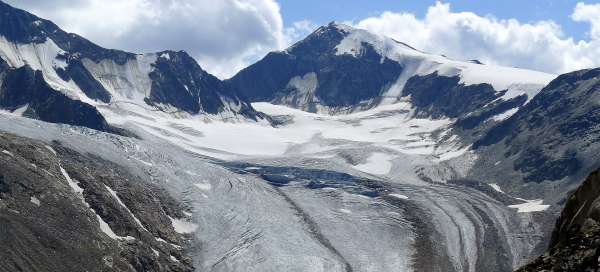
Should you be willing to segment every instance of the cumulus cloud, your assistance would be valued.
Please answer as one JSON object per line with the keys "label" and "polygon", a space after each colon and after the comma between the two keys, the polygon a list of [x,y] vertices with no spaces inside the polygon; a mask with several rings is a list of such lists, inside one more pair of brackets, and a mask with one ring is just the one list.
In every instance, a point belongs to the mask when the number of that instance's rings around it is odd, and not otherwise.
{"label": "cumulus cloud", "polygon": [[253,61],[270,51],[284,48],[293,38],[288,35],[298,35],[306,25],[306,22],[288,28],[284,28],[279,6],[275,0],[130,0],[126,1],[120,0],[12,0],[8,3],[28,10],[42,17],[50,19],[69,32],[77,33],[103,46],[137,52],[152,52],[164,50],[184,50],[194,56],[206,70],[223,78],[230,76]]}
{"label": "cumulus cloud", "polygon": [[590,5],[582,3],[577,4],[571,17],[575,21],[590,23],[590,30],[588,40],[576,41],[563,33],[560,26],[551,21],[541,21],[533,23],[522,23],[514,19],[500,19],[489,16],[481,16],[471,12],[451,12],[450,5],[438,2],[429,8],[423,19],[409,13],[384,12],[377,16],[364,19],[355,23],[357,27],[362,28],[391,37],[428,52],[443,54],[456,59],[478,59],[487,63],[533,69],[553,73],[561,73],[580,69],[600,66],[600,4]]}

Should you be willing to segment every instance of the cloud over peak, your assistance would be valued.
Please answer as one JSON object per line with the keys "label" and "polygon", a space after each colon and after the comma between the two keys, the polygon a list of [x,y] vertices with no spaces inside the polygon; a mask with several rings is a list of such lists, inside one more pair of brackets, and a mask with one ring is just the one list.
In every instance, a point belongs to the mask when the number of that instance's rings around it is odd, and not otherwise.
{"label": "cloud over peak", "polygon": [[185,50],[196,58],[210,72],[222,77],[230,76],[266,52],[284,47],[287,42],[279,5],[273,0],[127,0],[81,0],[65,1],[13,0],[8,2],[14,5],[28,10],[40,16],[52,20],[67,31],[77,33],[105,47],[121,49],[134,52],[152,52],[170,49],[175,50]]}
{"label": "cloud over peak", "polygon": [[367,18],[355,23],[355,26],[388,36],[407,43],[417,48],[434,53],[444,54],[450,57],[458,59],[472,59],[476,58],[486,63],[525,68],[554,73],[562,73],[580,69],[600,66],[600,4],[590,5],[578,3],[573,11],[572,20],[589,23],[591,27],[589,41],[577,41],[564,35],[560,26],[551,21],[540,21],[533,23],[522,23],[514,19],[500,19],[490,16],[481,16],[471,12],[452,12],[450,4],[437,3],[429,8],[426,15],[421,19],[410,13],[383,12],[378,16]]}

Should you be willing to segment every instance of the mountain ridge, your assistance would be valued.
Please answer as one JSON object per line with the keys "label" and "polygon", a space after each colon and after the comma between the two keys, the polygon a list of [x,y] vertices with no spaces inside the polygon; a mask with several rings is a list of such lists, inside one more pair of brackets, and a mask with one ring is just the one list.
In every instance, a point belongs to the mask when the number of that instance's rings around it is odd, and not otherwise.
{"label": "mountain ridge", "polygon": [[[137,54],[111,49],[105,49],[78,35],[65,32],[53,23],[22,10],[16,9],[1,1],[0,12],[4,18],[0,24],[0,55],[10,68],[17,68],[28,66],[34,70],[40,70],[48,84],[54,89],[63,93],[73,100],[78,100],[93,107],[108,105],[116,101],[144,105],[168,112],[179,111],[191,115],[202,114],[215,116],[228,111],[230,115],[255,121],[269,119],[256,111],[248,103],[237,96],[236,92],[227,88],[221,81],[204,71],[193,58],[183,51],[163,51],[155,53]],[[99,125],[92,126],[73,120],[62,120],[66,123],[98,128]],[[164,58],[170,54],[174,58]]]}

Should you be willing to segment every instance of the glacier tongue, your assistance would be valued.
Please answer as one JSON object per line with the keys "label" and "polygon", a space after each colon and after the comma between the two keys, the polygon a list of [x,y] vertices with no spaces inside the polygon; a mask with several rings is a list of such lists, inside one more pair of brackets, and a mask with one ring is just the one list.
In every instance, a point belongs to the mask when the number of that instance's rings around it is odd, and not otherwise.
{"label": "glacier tongue", "polygon": [[[425,137],[432,137],[428,131],[444,128],[445,121],[419,120],[404,120],[395,128],[389,128],[390,118],[400,121],[404,111],[398,104],[340,119],[307,113],[278,106],[264,104],[259,106],[273,113],[292,115],[295,120],[279,128],[247,123],[232,125],[214,121],[206,123],[172,119],[170,126],[159,114],[130,119],[127,124],[141,139],[127,138],[76,127],[44,123],[11,115],[0,115],[0,130],[48,141],[56,140],[80,152],[95,154],[123,166],[169,190],[178,199],[190,206],[193,213],[181,232],[194,231],[193,245],[203,246],[190,252],[197,268],[221,271],[400,271],[481,271],[495,263],[498,271],[507,271],[524,262],[540,239],[538,232],[522,233],[523,226],[534,224],[528,216],[516,216],[516,210],[478,191],[466,187],[418,182],[404,179],[415,174],[415,167],[436,152],[434,147],[406,149]],[[355,169],[353,165],[382,163],[380,159],[388,161],[393,154],[397,156],[390,167],[364,172]],[[272,130],[281,143],[276,149],[264,150],[266,146],[257,146],[267,134],[264,129]],[[288,154],[289,141],[294,139],[306,147],[306,142],[317,141],[321,147]],[[406,139],[390,143],[386,131],[404,131]],[[239,146],[232,146],[225,135],[244,136]],[[314,137],[315,131],[305,132],[310,127],[317,128],[322,137]],[[210,158],[214,153],[222,154],[227,161]],[[260,156],[248,154],[263,150]],[[231,130],[239,125],[243,130]],[[46,133],[38,133],[41,126]],[[217,138],[224,142],[217,146]]]}

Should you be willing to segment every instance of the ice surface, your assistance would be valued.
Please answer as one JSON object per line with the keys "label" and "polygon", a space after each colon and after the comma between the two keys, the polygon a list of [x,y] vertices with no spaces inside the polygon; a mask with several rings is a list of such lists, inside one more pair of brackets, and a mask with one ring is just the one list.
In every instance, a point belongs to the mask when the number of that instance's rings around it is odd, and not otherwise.
{"label": "ice surface", "polygon": [[[424,161],[434,164],[449,165],[449,161],[432,162],[431,148],[422,154],[402,153],[398,147],[389,147],[394,143],[402,147],[416,145],[410,141],[386,143],[385,129],[373,135],[343,135],[353,131],[353,126],[378,127],[378,119],[392,118],[385,123],[424,133],[418,137],[402,131],[405,136],[415,140],[426,139],[437,142],[436,136],[427,132],[440,126],[424,127],[432,121],[419,120],[422,126],[410,128],[399,105],[391,105],[383,110],[353,115],[350,119],[293,113],[298,121],[270,130],[285,129],[307,120],[305,125],[294,128],[300,133],[310,125],[319,124],[328,128],[332,123],[344,129],[345,133],[325,131],[322,135],[340,135],[336,138],[316,138],[309,133],[301,138],[323,147],[310,154],[288,154],[284,147],[280,155],[264,155],[244,156],[230,152],[232,159],[251,162],[235,171],[223,166],[223,161],[206,157],[201,148],[205,139],[211,137],[203,127],[211,128],[212,123],[191,124],[182,118],[187,127],[203,132],[190,134],[165,125],[163,131],[148,129],[149,123],[131,123],[128,127],[141,139],[122,137],[77,127],[45,123],[12,115],[0,114],[0,130],[49,142],[55,140],[80,152],[94,154],[121,165],[140,177],[165,188],[195,213],[185,219],[174,219],[174,228],[181,232],[198,232],[189,242],[197,249],[190,253],[195,266],[200,270],[227,271],[371,271],[414,271],[413,264],[425,262],[419,256],[428,256],[426,262],[441,267],[443,271],[477,271],[478,260],[486,255],[483,237],[501,237],[497,248],[500,255],[511,257],[499,260],[513,266],[523,263],[541,237],[539,233],[522,231],[533,223],[526,217],[518,217],[515,210],[479,192],[465,188],[437,183],[405,183],[403,178],[373,177],[354,168],[352,163],[366,162],[375,153],[395,155],[389,176],[415,175],[414,170]],[[357,180],[327,185],[335,188],[311,189],[299,179],[286,186],[276,187],[251,171],[266,171],[273,168],[295,167],[289,173],[314,173],[321,168],[345,175],[332,174],[334,182],[338,177],[355,176]],[[117,240],[129,239],[116,235],[104,221],[98,219],[102,231]],[[188,149],[177,136],[188,137],[199,151]],[[426,254],[420,250],[427,249],[427,241],[435,241],[435,246]],[[381,197],[364,195],[378,187]],[[194,184],[210,184],[210,194]],[[409,201],[394,201],[393,195],[409,197]],[[273,106],[273,111],[290,112],[288,108]],[[453,145],[459,139],[448,137],[448,145]],[[334,155],[327,158],[311,158],[312,155]],[[374,184],[360,182],[369,176]],[[315,176],[318,182],[331,182],[326,179]],[[261,128],[261,124],[247,124]],[[468,151],[463,156],[473,156]]]}
{"label": "ice surface", "polygon": [[389,161],[394,157],[384,153],[373,153],[368,159],[366,163],[353,166],[361,171],[373,174],[380,175],[384,175],[390,172],[392,165],[393,164]]}

